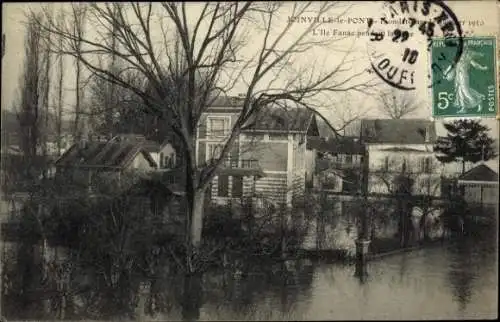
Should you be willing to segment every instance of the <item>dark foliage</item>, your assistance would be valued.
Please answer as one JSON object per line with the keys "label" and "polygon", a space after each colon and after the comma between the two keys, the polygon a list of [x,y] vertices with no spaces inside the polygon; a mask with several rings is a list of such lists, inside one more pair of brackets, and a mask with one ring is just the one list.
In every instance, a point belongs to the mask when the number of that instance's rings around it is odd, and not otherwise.
{"label": "dark foliage", "polygon": [[[145,189],[131,189],[124,193],[110,197],[90,198],[75,194],[58,199],[34,197],[25,203],[18,235],[20,240],[17,261],[8,268],[11,284],[9,297],[14,311],[24,308],[29,308],[28,316],[57,317],[62,297],[66,299],[65,316],[69,318],[88,317],[94,318],[133,317],[141,281],[150,281],[154,286],[163,281],[184,276],[186,272],[185,264],[186,252],[183,212],[173,212],[167,200],[156,200],[159,195],[149,184]],[[210,205],[207,209],[203,230],[204,241],[196,264],[200,272],[212,269],[244,270],[248,263],[265,259],[272,261],[274,256],[280,254],[283,239],[287,239],[287,251],[299,244],[302,238],[300,227],[284,227],[279,219],[281,215],[277,209],[262,209],[257,212],[243,200],[237,211],[230,207]],[[44,240],[49,248],[61,247],[69,252],[64,259],[48,259],[47,267],[55,267],[46,274],[38,256]],[[53,308],[48,313],[39,300],[45,294],[53,294],[48,297]],[[158,303],[158,310],[168,309],[169,305]],[[74,306],[75,301],[85,303]]]}
{"label": "dark foliage", "polygon": [[434,148],[435,151],[440,154],[436,157],[440,162],[447,163],[460,161],[463,165],[463,171],[465,168],[465,162],[470,162],[474,163],[482,160],[486,161],[491,159],[496,156],[492,138],[488,134],[490,129],[486,126],[482,125],[480,121],[467,119],[463,119],[444,124],[445,127],[448,132],[447,136],[439,139]]}

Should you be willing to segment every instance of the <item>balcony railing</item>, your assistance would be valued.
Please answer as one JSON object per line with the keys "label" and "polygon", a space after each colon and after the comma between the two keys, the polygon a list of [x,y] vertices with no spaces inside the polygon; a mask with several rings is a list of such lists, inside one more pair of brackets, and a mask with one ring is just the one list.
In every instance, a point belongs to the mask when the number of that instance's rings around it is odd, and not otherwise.
{"label": "balcony railing", "polygon": [[250,159],[245,159],[241,160],[228,158],[229,159],[226,159],[222,160],[222,166],[228,168],[249,168],[247,169],[254,168],[258,168],[259,165],[258,160]]}
{"label": "balcony railing", "polygon": [[199,138],[223,138],[227,137],[231,134],[231,130],[229,129],[217,130],[213,129],[209,131],[206,127],[200,127],[198,131]]}

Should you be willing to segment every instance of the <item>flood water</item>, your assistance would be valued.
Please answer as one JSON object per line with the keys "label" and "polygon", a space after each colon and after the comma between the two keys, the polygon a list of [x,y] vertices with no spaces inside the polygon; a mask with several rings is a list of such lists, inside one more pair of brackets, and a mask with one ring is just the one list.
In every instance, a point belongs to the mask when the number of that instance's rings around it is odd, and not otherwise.
{"label": "flood water", "polygon": [[[325,320],[384,319],[493,319],[497,317],[498,288],[497,269],[497,241],[495,237],[466,240],[400,254],[387,256],[370,262],[368,268],[369,276],[362,282],[354,273],[354,265],[335,263],[313,263],[307,260],[289,262],[277,269],[273,278],[253,268],[245,278],[233,278],[224,285],[213,281],[219,280],[216,276],[205,276],[204,300],[199,312],[199,320]],[[168,314],[157,315],[153,320],[179,320],[183,318],[175,309]]]}
{"label": "flood water", "polygon": [[[389,255],[370,261],[367,268],[368,276],[363,279],[355,276],[355,265],[323,260],[313,261],[305,259],[269,264],[261,262],[253,265],[241,266],[238,275],[232,269],[224,272],[206,272],[203,277],[201,306],[191,304],[199,301],[188,301],[179,294],[183,288],[179,278],[172,277],[157,283],[151,289],[154,301],[147,294],[142,297],[144,311],[139,308],[135,311],[148,321],[183,320],[291,320],[352,320],[369,319],[373,320],[458,319],[497,319],[498,285],[497,233],[492,233],[443,243],[408,252]],[[182,311],[181,304],[189,304],[191,312]]]}

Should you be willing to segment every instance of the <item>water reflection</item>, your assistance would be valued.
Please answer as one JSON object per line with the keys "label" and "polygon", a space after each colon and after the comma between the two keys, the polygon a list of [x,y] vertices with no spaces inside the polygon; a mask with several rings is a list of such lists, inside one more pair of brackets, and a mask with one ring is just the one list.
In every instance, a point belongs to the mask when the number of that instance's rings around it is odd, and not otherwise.
{"label": "water reflection", "polygon": [[305,298],[310,297],[310,289],[314,275],[314,265],[309,261],[299,260],[301,261],[286,261],[269,265],[258,263],[248,266],[247,271],[242,274],[231,272],[212,272],[205,275],[204,287],[206,300],[201,319],[232,319],[237,318],[242,319],[249,318],[258,319],[260,314],[264,320],[267,316],[279,319],[283,319],[292,312],[296,312],[296,304],[301,302]]}
{"label": "water reflection", "polygon": [[[477,238],[468,238],[457,243],[456,247],[450,249],[448,258],[449,266],[448,280],[454,299],[458,305],[458,309],[461,314],[468,314],[468,305],[472,302],[475,295],[479,295],[486,286],[488,282],[492,285],[499,285],[496,276],[491,274],[491,270],[497,270],[496,259],[496,251],[494,246],[498,242],[493,238],[488,238],[490,242],[486,242]],[[487,301],[491,299],[485,298]]]}
{"label": "water reflection", "polygon": [[149,293],[140,295],[144,301],[143,313],[146,320],[307,320],[400,319],[437,319],[496,318],[498,293],[496,235],[480,240],[476,238],[382,258],[369,262],[367,268],[368,276],[355,277],[355,265],[305,260],[283,261],[276,263],[257,261],[243,265],[237,270],[219,270],[206,273],[187,282],[181,277],[170,274],[169,278],[156,279],[150,284]]}
{"label": "water reflection", "polygon": [[224,283],[221,272],[206,275],[204,285],[206,300],[200,310],[200,320],[240,320],[339,319],[343,320],[360,319],[406,319],[495,317],[497,309],[497,271],[495,253],[491,251],[491,244],[475,240],[440,246],[388,257],[369,263],[368,268],[369,275],[362,278],[354,276],[355,265],[313,263],[305,261],[289,261],[271,266],[255,265],[249,268],[246,276],[227,276]]}

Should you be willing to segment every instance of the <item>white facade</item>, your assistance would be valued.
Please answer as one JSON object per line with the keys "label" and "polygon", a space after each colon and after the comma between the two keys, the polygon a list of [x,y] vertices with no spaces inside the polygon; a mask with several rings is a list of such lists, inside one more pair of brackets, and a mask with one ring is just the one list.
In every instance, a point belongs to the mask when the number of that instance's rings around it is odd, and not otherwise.
{"label": "white facade", "polygon": [[164,143],[161,147],[159,151],[151,152],[150,153],[151,156],[157,165],[160,169],[170,168],[174,168],[176,165],[176,152],[173,146],[169,143]]}
{"label": "white facade", "polygon": [[444,170],[443,166],[435,157],[431,144],[410,144],[406,145],[380,144],[368,144],[367,148],[369,156],[369,193],[390,194],[393,190],[393,181],[396,176],[404,172],[414,181],[412,193],[436,196],[441,195],[440,180]]}

